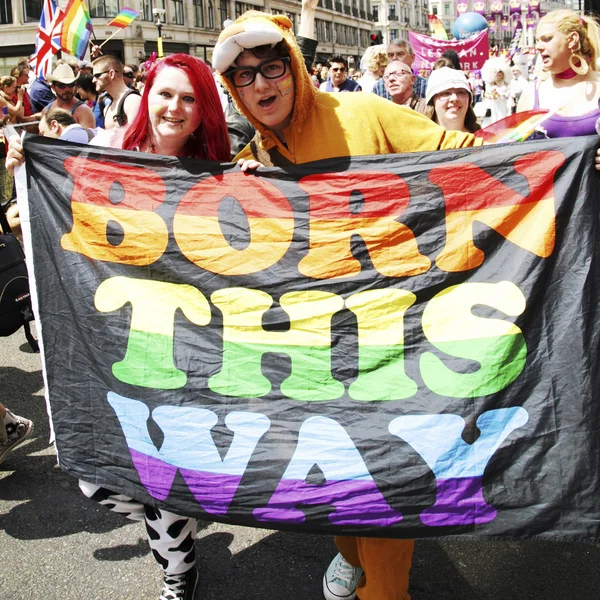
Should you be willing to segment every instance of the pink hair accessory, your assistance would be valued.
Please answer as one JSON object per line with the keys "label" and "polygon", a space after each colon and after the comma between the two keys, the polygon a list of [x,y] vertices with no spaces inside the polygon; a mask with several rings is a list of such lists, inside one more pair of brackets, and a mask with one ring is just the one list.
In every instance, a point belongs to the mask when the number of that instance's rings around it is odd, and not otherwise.
{"label": "pink hair accessory", "polygon": [[152,65],[157,61],[157,52],[153,51],[150,56],[148,60],[144,63],[144,69],[149,70]]}

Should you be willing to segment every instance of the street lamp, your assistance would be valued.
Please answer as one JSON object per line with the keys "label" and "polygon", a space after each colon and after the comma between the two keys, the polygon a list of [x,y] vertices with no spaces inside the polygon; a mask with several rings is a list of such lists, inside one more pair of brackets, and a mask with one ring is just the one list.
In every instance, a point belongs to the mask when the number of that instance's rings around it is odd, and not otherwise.
{"label": "street lamp", "polygon": [[153,8],[152,13],[156,18],[155,24],[157,28],[158,33],[157,42],[157,52],[158,58],[163,58],[164,55],[163,50],[162,25],[162,20],[165,14],[165,9],[161,8]]}

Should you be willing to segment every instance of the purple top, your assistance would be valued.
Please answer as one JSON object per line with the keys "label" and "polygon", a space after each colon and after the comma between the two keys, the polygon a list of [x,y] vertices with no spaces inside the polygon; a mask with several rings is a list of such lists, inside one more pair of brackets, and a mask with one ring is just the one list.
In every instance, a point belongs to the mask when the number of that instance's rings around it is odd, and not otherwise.
{"label": "purple top", "polygon": [[[592,111],[582,115],[566,117],[557,115],[553,115],[544,121],[541,126],[546,132],[547,136],[550,138],[575,137],[596,134],[596,122],[600,117],[600,109],[596,109]],[[534,99],[534,109],[539,108],[539,93],[538,86],[535,84]]]}

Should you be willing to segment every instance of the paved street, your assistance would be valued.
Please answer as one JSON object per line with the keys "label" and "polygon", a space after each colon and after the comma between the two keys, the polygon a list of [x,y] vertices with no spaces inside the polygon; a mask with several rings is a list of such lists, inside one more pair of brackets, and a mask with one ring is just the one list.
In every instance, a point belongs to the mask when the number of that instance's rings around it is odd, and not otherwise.
{"label": "paved street", "polygon": [[[75,480],[57,468],[54,451],[48,444],[49,430],[43,394],[39,355],[31,354],[21,331],[9,338],[0,338],[0,399],[17,413],[35,420],[35,435],[0,464],[0,592],[2,600],[158,600],[161,574],[150,554],[142,525],[130,523],[85,499],[79,492]],[[600,596],[600,547],[582,544],[523,542],[418,542],[412,581],[413,600],[598,600]],[[331,537],[295,534],[208,524],[201,529],[197,546],[201,578],[198,600],[321,600],[321,575],[335,552]]]}

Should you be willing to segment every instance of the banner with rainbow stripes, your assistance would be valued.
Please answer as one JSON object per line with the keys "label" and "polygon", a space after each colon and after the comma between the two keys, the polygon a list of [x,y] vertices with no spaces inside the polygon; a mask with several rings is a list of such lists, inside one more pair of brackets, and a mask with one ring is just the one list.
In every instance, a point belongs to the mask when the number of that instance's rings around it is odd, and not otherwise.
{"label": "banner with rainbow stripes", "polygon": [[75,476],[179,514],[251,526],[386,537],[537,538],[598,541],[600,526],[599,360],[600,191],[592,165],[598,138],[559,139],[430,153],[338,159],[245,175],[235,166],[63,143],[58,140],[25,136],[27,185],[19,185],[19,199],[35,286],[33,290],[50,405],[61,467]]}

